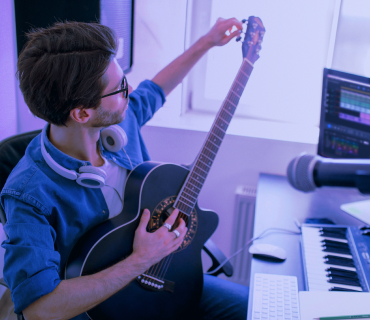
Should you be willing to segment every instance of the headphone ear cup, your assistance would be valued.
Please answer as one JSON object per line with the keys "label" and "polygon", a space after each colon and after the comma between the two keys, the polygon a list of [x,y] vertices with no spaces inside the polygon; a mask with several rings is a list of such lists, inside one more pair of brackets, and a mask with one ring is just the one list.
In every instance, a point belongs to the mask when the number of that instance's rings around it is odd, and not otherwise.
{"label": "headphone ear cup", "polygon": [[105,149],[111,152],[117,152],[127,145],[128,141],[127,135],[126,134],[124,130],[118,125],[113,125],[111,126],[106,128],[102,130],[100,134],[102,141],[102,143]]}
{"label": "headphone ear cup", "polygon": [[97,167],[91,166],[83,166],[79,168],[79,172],[80,174],[76,181],[79,185],[86,187],[93,188],[101,188],[105,186],[106,172],[103,170]]}

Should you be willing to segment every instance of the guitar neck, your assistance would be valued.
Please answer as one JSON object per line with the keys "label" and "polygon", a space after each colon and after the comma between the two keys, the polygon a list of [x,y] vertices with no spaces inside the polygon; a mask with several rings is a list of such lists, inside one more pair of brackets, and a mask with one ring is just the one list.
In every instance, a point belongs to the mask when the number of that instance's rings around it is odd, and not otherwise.
{"label": "guitar neck", "polygon": [[179,211],[189,216],[191,213],[196,203],[199,194],[201,190],[218,151],[222,142],[240,99],[254,66],[245,58],[229,91],[219,110],[200,152],[197,157],[177,198],[174,207],[179,209]]}

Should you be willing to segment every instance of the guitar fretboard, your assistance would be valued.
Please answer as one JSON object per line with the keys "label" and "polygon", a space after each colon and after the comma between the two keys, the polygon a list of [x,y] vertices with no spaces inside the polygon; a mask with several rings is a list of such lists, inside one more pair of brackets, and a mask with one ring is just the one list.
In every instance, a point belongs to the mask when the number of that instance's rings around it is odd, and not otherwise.
{"label": "guitar fretboard", "polygon": [[253,65],[246,59],[244,59],[236,77],[224,101],[223,102],[204,144],[194,163],[180,192],[173,207],[180,209],[179,211],[189,216],[191,213],[196,203],[198,197],[221,144],[226,133],[226,131],[230,123],[253,68]]}

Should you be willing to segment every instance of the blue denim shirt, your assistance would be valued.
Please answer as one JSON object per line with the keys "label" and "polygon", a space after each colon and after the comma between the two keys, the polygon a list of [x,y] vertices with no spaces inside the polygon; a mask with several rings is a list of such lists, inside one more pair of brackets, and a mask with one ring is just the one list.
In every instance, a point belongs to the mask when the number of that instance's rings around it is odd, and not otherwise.
{"label": "blue denim shirt", "polygon": [[[43,296],[53,291],[63,278],[64,267],[70,252],[77,241],[86,231],[107,219],[109,215],[109,211],[101,190],[81,187],[75,181],[69,180],[59,175],[50,168],[42,157],[40,143],[40,134],[31,141],[27,148],[26,153],[11,173],[1,193],[1,204],[5,211],[8,220],[3,229],[10,238],[2,242],[2,247],[6,250],[4,260],[4,278],[10,289],[15,308],[15,313],[20,313],[29,305]],[[147,80],[140,84],[136,90],[131,93],[125,120],[120,124],[128,136],[128,142],[125,149],[131,160],[134,167],[140,163],[150,159],[141,135],[140,129],[165,102],[165,96],[161,88],[152,82]],[[53,146],[45,133],[43,138],[47,151],[56,162],[65,168],[78,171],[79,167],[92,163],[75,159],[65,154]],[[120,166],[131,169],[128,159],[123,151],[112,153],[104,149],[100,140],[100,149],[104,157],[114,161]],[[88,314],[84,313],[72,319],[88,319]]]}

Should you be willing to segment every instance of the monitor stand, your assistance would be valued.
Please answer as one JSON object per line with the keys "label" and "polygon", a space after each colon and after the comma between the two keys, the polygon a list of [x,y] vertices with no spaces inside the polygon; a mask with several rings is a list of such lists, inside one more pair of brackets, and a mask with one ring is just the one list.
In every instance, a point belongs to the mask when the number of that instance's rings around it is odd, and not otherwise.
{"label": "monitor stand", "polygon": [[367,200],[355,202],[344,204],[340,206],[341,210],[342,210],[360,220],[369,225],[370,225],[370,199],[368,200]]}

